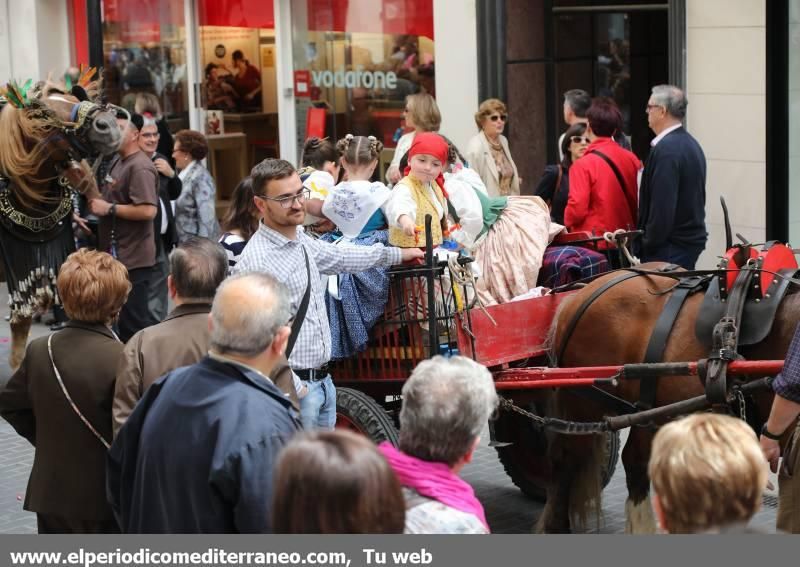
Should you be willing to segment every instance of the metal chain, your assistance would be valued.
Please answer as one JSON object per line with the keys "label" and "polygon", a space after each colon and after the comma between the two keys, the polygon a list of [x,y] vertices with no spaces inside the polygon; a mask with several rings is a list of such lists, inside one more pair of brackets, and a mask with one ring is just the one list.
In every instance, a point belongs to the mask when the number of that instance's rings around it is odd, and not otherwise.
{"label": "metal chain", "polygon": [[589,435],[605,433],[610,430],[606,422],[577,422],[539,416],[514,404],[513,401],[499,396],[499,402],[501,408],[523,416],[533,421],[536,426],[541,429],[545,429],[559,434],[572,435]]}
{"label": "metal chain", "polygon": [[737,388],[734,392],[734,396],[738,402],[739,411],[739,415],[742,421],[747,422],[746,415],[746,404],[744,396],[740,389]]}

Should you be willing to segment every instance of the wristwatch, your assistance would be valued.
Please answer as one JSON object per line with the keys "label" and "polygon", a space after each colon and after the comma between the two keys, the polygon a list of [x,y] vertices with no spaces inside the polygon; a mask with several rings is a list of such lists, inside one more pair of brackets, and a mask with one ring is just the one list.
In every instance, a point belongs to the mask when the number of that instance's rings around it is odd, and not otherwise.
{"label": "wristwatch", "polygon": [[762,427],[761,431],[761,435],[769,439],[776,441],[780,441],[782,435],[778,435],[774,434],[768,430],[766,422]]}

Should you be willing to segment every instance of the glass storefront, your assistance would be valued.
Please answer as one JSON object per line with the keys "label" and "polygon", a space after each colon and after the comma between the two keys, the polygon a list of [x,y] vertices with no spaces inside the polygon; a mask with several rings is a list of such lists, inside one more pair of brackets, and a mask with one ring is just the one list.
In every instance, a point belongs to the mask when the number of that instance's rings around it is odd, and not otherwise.
{"label": "glass storefront", "polygon": [[186,32],[183,0],[103,0],[103,43],[105,75],[105,91],[109,101],[122,106],[132,111],[137,93],[143,92],[155,94],[159,98],[164,115],[177,127],[188,127],[188,104]]}
{"label": "glass storefront", "polygon": [[789,184],[788,190],[789,200],[789,242],[796,246],[800,241],[800,0],[790,0],[789,4],[788,67],[788,123],[786,127],[788,128]]}
{"label": "glass storefront", "polygon": [[349,133],[356,135],[375,135],[389,148],[393,148],[403,129],[403,112],[406,95],[425,91],[435,96],[435,78],[433,12],[433,0],[292,0],[292,36],[298,149],[308,135],[327,136],[335,140]]}

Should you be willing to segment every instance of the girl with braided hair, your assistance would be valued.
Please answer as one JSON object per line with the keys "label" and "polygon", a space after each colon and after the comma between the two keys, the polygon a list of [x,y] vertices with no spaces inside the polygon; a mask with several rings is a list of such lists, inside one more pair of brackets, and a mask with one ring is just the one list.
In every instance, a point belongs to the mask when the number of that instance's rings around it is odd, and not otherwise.
{"label": "girl with braided hair", "polygon": [[[383,144],[374,137],[354,136],[349,134],[337,143],[337,149],[341,156],[341,165],[347,176],[347,180],[333,187],[325,199],[321,209],[322,214],[337,226],[337,231],[323,235],[321,239],[330,242],[340,242],[368,246],[377,244],[388,245],[387,221],[383,210],[392,192],[382,182],[371,182]],[[356,274],[343,274],[329,277],[326,300],[332,339],[332,359],[346,358],[365,349],[368,341],[368,332],[383,313],[388,296],[389,278],[385,268],[375,268]]]}

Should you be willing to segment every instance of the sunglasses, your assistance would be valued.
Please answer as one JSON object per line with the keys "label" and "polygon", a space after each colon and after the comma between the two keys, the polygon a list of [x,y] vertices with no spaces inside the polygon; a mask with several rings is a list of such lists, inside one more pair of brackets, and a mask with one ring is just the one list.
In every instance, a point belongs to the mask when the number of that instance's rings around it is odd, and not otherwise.
{"label": "sunglasses", "polygon": [[570,139],[571,143],[575,143],[582,144],[582,143],[589,144],[591,140],[587,137],[583,136],[579,136],[575,135],[577,136],[571,136]]}
{"label": "sunglasses", "polygon": [[504,122],[506,122],[508,118],[508,114],[504,114],[496,115],[497,114],[489,116],[489,119],[493,122],[497,122],[495,121],[501,120]]}

